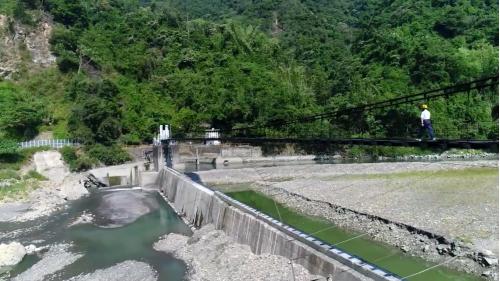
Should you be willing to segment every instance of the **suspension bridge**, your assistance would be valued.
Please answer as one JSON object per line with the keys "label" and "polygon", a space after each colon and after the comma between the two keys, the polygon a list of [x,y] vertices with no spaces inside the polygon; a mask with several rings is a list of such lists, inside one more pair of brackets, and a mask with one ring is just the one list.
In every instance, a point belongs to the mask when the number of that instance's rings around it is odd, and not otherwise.
{"label": "suspension bridge", "polygon": [[[484,121],[467,120],[467,118],[460,123],[457,122],[455,130],[460,130],[465,137],[460,138],[448,136],[447,131],[439,128],[439,123],[432,122],[437,128],[438,140],[420,140],[416,138],[418,127],[418,118],[410,110],[420,103],[432,103],[435,99],[446,102],[454,96],[461,95],[467,95],[468,99],[475,98],[486,98],[485,96],[494,92],[497,96],[499,79],[498,75],[472,81],[395,98],[349,107],[340,107],[318,114],[287,119],[279,118],[274,118],[253,125],[216,130],[211,132],[185,133],[179,133],[168,137],[169,140],[178,141],[242,143],[254,144],[271,143],[286,143],[331,145],[401,146],[439,148],[469,148],[473,149],[498,148],[498,134],[491,137],[476,139],[470,137],[485,127]],[[385,129],[386,137],[367,133],[371,129],[363,121],[366,114],[373,114],[378,120],[374,120]],[[495,126],[498,121],[498,100],[496,100],[497,105],[491,109],[491,120],[486,121],[488,126]],[[398,126],[390,122],[384,125],[384,120],[389,117],[397,120]],[[381,110],[385,114],[376,113]]]}

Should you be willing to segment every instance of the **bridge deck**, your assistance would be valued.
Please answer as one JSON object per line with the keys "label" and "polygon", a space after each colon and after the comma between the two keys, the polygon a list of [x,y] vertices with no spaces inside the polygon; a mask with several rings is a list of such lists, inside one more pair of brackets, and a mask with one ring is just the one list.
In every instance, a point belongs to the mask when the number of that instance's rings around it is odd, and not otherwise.
{"label": "bridge deck", "polygon": [[222,137],[217,139],[205,138],[174,138],[171,140],[182,141],[201,141],[199,142],[214,140],[218,140],[222,142],[237,143],[247,143],[251,144],[268,143],[297,143],[308,144],[337,145],[360,145],[383,146],[395,146],[418,147],[443,148],[462,148],[473,149],[498,148],[499,142],[498,140],[477,140],[455,139],[438,139],[434,141],[428,140],[419,141],[414,139],[373,139],[357,138],[335,139],[318,139],[296,138],[255,138],[233,137]]}

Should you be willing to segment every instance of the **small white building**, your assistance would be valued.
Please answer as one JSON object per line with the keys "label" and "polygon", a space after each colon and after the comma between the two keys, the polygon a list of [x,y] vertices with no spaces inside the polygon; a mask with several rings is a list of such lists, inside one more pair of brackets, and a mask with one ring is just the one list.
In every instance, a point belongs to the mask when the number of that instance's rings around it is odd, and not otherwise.
{"label": "small white building", "polygon": [[206,130],[205,133],[205,138],[207,139],[205,142],[206,145],[220,145],[221,143],[219,139],[220,139],[220,133],[218,129],[212,128],[210,130]]}

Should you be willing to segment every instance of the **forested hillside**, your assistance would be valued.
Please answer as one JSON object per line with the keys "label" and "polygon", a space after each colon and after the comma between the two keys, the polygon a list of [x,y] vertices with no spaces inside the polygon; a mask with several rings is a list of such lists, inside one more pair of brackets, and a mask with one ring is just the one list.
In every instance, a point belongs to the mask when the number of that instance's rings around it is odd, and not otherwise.
{"label": "forested hillside", "polygon": [[[498,5],[497,1],[455,0],[386,0],[341,0],[337,1],[291,0],[262,1],[196,0],[141,1],[137,0],[19,0],[3,0],[0,5],[0,13],[27,26],[33,26],[42,15],[51,16],[55,26],[50,40],[52,51],[57,56],[57,67],[38,71],[23,70],[10,81],[0,82],[0,136],[17,140],[29,138],[41,130],[53,130],[57,137],[77,138],[88,144],[140,143],[150,141],[159,124],[172,124],[175,132],[190,132],[205,124],[224,129],[263,122],[270,119],[294,118],[342,107],[377,101],[492,75],[498,73]],[[497,138],[498,126],[492,116],[492,108],[499,103],[496,89],[484,95],[457,96],[448,101],[438,100],[429,103],[437,127],[452,137]],[[337,121],[336,128],[352,136],[356,134],[386,136],[398,134],[384,126],[387,119],[401,127],[416,122],[410,129],[410,137],[418,125],[419,110],[416,105],[397,108],[398,115],[387,116],[389,110],[367,114],[355,123],[351,120]],[[474,124],[474,128],[465,130],[465,124]],[[354,126],[366,128],[361,133]],[[1,34],[10,33],[7,27]]]}

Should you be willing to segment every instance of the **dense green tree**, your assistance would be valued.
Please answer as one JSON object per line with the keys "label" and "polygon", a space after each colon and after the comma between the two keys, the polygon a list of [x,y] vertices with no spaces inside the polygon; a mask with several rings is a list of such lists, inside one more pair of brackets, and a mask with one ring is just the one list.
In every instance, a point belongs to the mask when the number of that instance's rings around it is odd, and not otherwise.
{"label": "dense green tree", "polygon": [[[498,73],[498,2],[492,1],[434,0],[403,1],[356,0],[352,1],[302,0],[245,1],[222,0],[104,0],[100,1],[80,0],[26,0],[18,1],[6,0],[0,3],[0,10],[10,14],[31,15],[30,9],[42,9],[51,14],[57,23],[50,41],[65,88],[64,99],[58,94],[38,94],[21,102],[19,115],[11,113],[0,130],[19,136],[38,128],[46,114],[34,114],[34,120],[23,119],[39,98],[56,97],[47,110],[66,114],[67,120],[48,118],[65,125],[72,136],[85,142],[111,144],[119,141],[133,143],[151,140],[159,124],[171,124],[174,132],[182,134],[201,130],[208,125],[223,129],[288,120],[311,114],[383,100],[491,75]],[[272,129],[267,132],[277,135],[296,134],[310,135],[333,133],[344,136],[414,136],[418,126],[418,107],[414,104],[362,113],[352,113],[333,120],[319,120],[308,124]],[[490,111],[499,104],[495,90],[484,90],[480,95],[475,92],[445,100],[429,101],[439,134],[455,137],[493,137],[499,135]],[[32,84],[24,82],[30,92],[40,92]],[[65,110],[56,109],[59,103]]]}
{"label": "dense green tree", "polygon": [[43,99],[34,97],[28,94],[18,87],[10,83],[0,82],[0,112],[3,112],[0,115],[0,136],[3,134],[7,137],[15,139],[24,139],[33,137],[37,132],[38,126],[42,124],[45,113],[45,109],[43,105]]}

